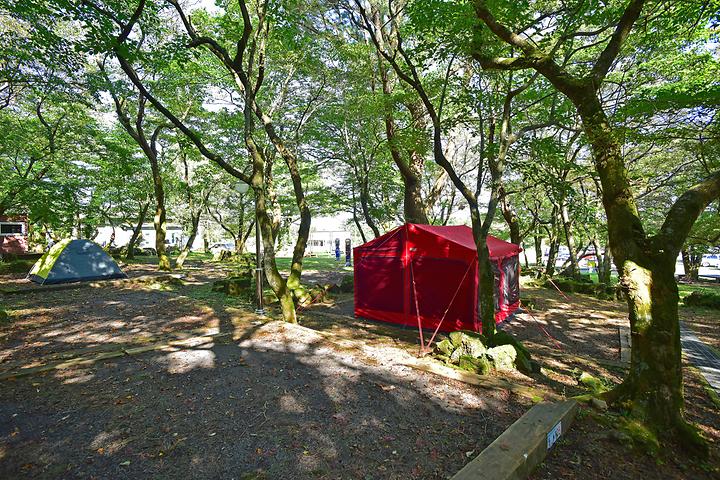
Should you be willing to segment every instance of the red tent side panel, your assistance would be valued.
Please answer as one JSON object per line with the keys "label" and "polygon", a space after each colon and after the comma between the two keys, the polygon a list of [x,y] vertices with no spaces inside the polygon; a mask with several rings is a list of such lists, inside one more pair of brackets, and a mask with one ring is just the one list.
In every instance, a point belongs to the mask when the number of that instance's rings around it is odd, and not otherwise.
{"label": "red tent side panel", "polygon": [[403,259],[405,231],[404,227],[399,227],[381,236],[353,249],[354,265],[354,293],[355,315],[361,317],[394,323],[402,323],[407,306],[406,298],[406,275]]}

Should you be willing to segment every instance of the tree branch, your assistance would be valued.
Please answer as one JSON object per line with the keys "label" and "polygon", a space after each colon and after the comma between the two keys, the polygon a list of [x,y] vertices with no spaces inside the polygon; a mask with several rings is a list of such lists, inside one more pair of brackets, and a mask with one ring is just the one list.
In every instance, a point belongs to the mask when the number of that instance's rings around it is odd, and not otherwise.
{"label": "tree branch", "polygon": [[710,203],[720,197],[720,169],[702,182],[689,189],[681,196],[677,200],[670,209],[659,232],[653,239],[664,245],[669,245],[671,251],[666,253],[676,256],[697,218]]}
{"label": "tree branch", "polygon": [[608,44],[601,54],[592,69],[591,76],[596,86],[604,79],[617,56],[622,46],[630,33],[635,22],[638,18],[646,0],[631,0],[622,15]]}

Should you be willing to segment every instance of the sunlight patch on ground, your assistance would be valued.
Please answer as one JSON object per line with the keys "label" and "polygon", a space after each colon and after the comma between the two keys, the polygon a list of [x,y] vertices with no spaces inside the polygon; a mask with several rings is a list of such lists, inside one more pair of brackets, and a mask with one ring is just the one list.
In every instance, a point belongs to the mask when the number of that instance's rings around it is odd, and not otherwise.
{"label": "sunlight patch on ground", "polygon": [[169,373],[174,374],[181,374],[189,372],[193,370],[202,368],[207,369],[215,368],[216,358],[215,353],[210,350],[202,349],[200,350],[182,350],[170,353],[165,357],[168,363],[167,368]]}
{"label": "sunlight patch on ground", "polygon": [[324,464],[324,460],[336,458],[338,454],[333,441],[328,435],[316,430],[310,430],[307,435],[312,438],[312,443],[316,445],[315,450],[303,450],[302,454],[298,456],[298,463],[301,469],[307,472],[311,473]]}
{"label": "sunlight patch on ground", "polygon": [[286,393],[280,397],[279,402],[281,410],[291,413],[302,414],[300,413],[305,413],[306,409],[295,397],[288,393]]}
{"label": "sunlight patch on ground", "polygon": [[96,452],[103,455],[112,455],[118,452],[129,443],[130,439],[128,438],[121,438],[121,433],[118,431],[114,431],[110,432],[102,432],[95,436],[95,437],[90,444],[90,448]]}
{"label": "sunlight patch on ground", "polygon": [[61,380],[63,384],[79,384],[86,383],[90,381],[95,378],[95,373],[91,371],[85,370],[59,370],[55,376],[57,379]]}

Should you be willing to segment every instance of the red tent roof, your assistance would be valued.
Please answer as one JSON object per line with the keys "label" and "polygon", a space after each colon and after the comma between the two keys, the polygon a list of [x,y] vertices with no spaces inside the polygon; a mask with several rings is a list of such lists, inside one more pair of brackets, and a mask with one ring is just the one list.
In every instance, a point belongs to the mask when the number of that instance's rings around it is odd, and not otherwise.
{"label": "red tent roof", "polygon": [[[419,230],[425,231],[433,235],[444,239],[471,250],[475,252],[476,248],[475,242],[471,228],[465,225],[441,226],[418,224],[408,224]],[[491,259],[496,259],[518,254],[522,250],[520,246],[497,238],[488,234],[487,243]],[[392,230],[383,235],[364,244],[360,247],[368,248],[384,244],[399,230],[405,227],[404,225]]]}

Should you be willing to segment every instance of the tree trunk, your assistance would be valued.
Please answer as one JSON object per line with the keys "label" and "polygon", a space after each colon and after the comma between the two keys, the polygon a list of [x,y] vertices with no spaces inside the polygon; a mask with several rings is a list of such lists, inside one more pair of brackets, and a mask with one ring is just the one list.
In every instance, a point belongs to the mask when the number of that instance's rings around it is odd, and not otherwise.
{"label": "tree trunk", "polygon": [[598,282],[603,284],[610,285],[609,276],[604,268],[604,256],[601,256],[599,245],[597,239],[593,238],[591,242],[595,253],[596,265],[596,269],[598,277]]}
{"label": "tree trunk", "polygon": [[[429,224],[421,192],[424,160],[416,149],[410,149],[407,163],[403,158],[399,145],[392,101],[393,85],[388,68],[384,63],[379,49],[383,48],[384,42],[382,35],[378,35],[377,39],[380,43],[377,47],[377,61],[382,85],[385,104],[384,114],[385,132],[391,156],[399,171],[403,182],[404,190],[403,212],[405,221],[410,223]],[[425,113],[422,104],[416,101],[415,103],[409,102],[405,105],[410,110],[414,128],[423,128]],[[378,7],[374,2],[370,4],[372,20],[377,32],[381,32],[383,28]],[[395,29],[394,21],[390,28]]]}
{"label": "tree trunk", "polygon": [[133,259],[137,241],[142,231],[142,226],[145,221],[146,216],[149,208],[150,202],[146,202],[142,204],[141,210],[131,237],[127,245],[127,250],[125,256],[126,259]]}
{"label": "tree trunk", "polygon": [[287,287],[286,281],[280,274],[276,266],[275,251],[273,226],[273,222],[266,209],[266,198],[261,188],[256,188],[256,211],[257,219],[260,225],[262,239],[263,251],[262,266],[268,282],[279,300],[284,321],[291,323],[297,323],[297,319],[294,301],[292,293]]}
{"label": "tree trunk", "polygon": [[548,258],[547,263],[545,267],[545,275],[549,277],[553,276],[555,272],[555,268],[556,258],[559,247],[559,240],[555,238],[551,238],[550,240]]}
{"label": "tree trunk", "polygon": [[676,431],[689,447],[707,451],[707,446],[692,427],[683,418],[682,372],[678,309],[678,293],[674,275],[676,254],[661,241],[656,245],[645,236],[628,179],[622,155],[619,134],[612,129],[597,97],[593,94],[573,100],[582,120],[583,127],[593,151],[595,165],[601,181],[604,207],[607,215],[609,239],[613,257],[628,304],[632,344],[631,363],[629,373],[621,385],[606,395],[614,403],[632,404],[634,410],[647,420],[657,433],[666,434]]}
{"label": "tree trunk", "polygon": [[542,239],[539,235],[534,235],[533,237],[535,256],[536,260],[535,265],[538,271],[538,275],[540,274],[542,267]]}
{"label": "tree trunk", "polygon": [[510,233],[510,241],[515,244],[520,245],[522,242],[519,219],[515,211],[507,198],[504,189],[501,193],[501,201],[500,203],[503,217],[508,225]]}
{"label": "tree trunk", "polygon": [[495,280],[493,271],[490,262],[489,251],[487,245],[487,238],[485,235],[476,245],[478,256],[478,278],[479,286],[478,290],[480,314],[482,327],[482,333],[489,338],[493,337],[496,329],[495,318],[495,303],[494,290]]}
{"label": "tree trunk", "polygon": [[699,279],[699,270],[701,262],[702,256],[701,254],[699,255],[691,253],[686,247],[681,252],[683,265],[685,274],[684,277],[686,281],[693,282],[697,282]]}
{"label": "tree trunk", "polygon": [[571,221],[567,210],[567,206],[563,201],[563,205],[560,210],[563,229],[565,236],[566,244],[568,248],[569,256],[569,273],[572,278],[577,278],[579,275],[578,258],[577,260],[578,251],[577,253],[574,237],[572,231]]}
{"label": "tree trunk", "polygon": [[279,300],[283,320],[290,323],[298,323],[292,291],[287,288],[287,283],[278,271],[275,256],[275,239],[277,231],[275,221],[268,209],[266,192],[267,178],[271,176],[263,151],[259,149],[253,137],[254,123],[254,113],[251,107],[254,103],[251,88],[245,88],[244,127],[244,140],[252,161],[253,171],[251,178],[251,183],[255,196],[255,204],[256,220],[259,224],[263,249],[263,258],[258,260],[261,264],[268,283]]}
{"label": "tree trunk", "polygon": [[370,201],[369,196],[369,187],[367,184],[367,178],[360,184],[360,201],[362,213],[366,223],[372,231],[375,238],[380,237],[380,231],[371,215],[369,205]]}
{"label": "tree trunk", "polygon": [[[424,173],[424,158],[417,145],[408,152],[409,161],[406,168],[400,168],[404,184],[404,211],[405,221],[410,223],[429,224],[426,212],[425,203],[422,196],[422,181]],[[421,102],[409,102],[406,106],[411,114],[413,127],[415,131],[421,133],[424,138],[426,130],[425,112]]]}
{"label": "tree trunk", "polygon": [[353,198],[353,221],[360,234],[363,244],[367,242],[367,240],[364,232],[360,223],[359,219],[357,215],[357,210],[355,202]]}
{"label": "tree trunk", "polygon": [[612,282],[611,274],[612,270],[612,260],[611,251],[609,245],[606,244],[604,253],[603,258],[602,268],[604,272],[604,276],[609,286]]}
{"label": "tree trunk", "polygon": [[246,247],[247,241],[249,237],[252,233],[256,224],[254,220],[250,222],[248,229],[244,232],[241,230],[239,231],[237,236],[235,236],[235,254],[244,254],[246,251]]}
{"label": "tree trunk", "polygon": [[155,246],[158,258],[158,267],[160,270],[167,271],[171,270],[171,266],[169,258],[166,252],[166,248],[165,244],[167,225],[165,203],[165,196],[162,177],[160,171],[156,155],[152,154],[150,158],[154,191],[156,202],[156,207],[154,219],[154,225],[156,236]]}
{"label": "tree trunk", "polygon": [[199,210],[196,214],[192,215],[191,220],[191,229],[190,234],[186,243],[183,249],[178,257],[176,261],[175,267],[179,269],[183,267],[185,261],[191,250],[197,235],[201,213]]}

